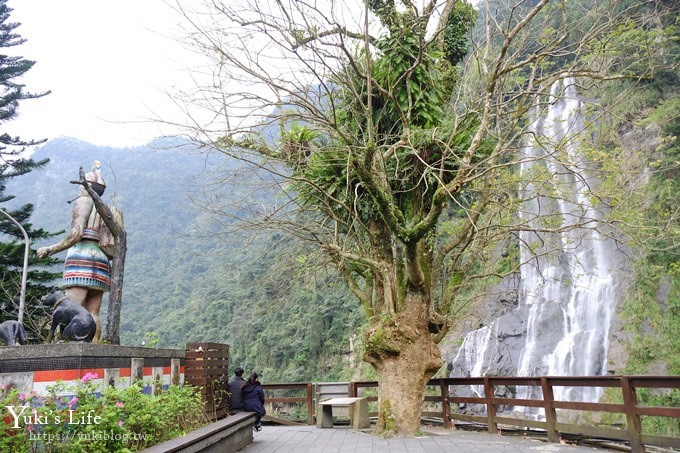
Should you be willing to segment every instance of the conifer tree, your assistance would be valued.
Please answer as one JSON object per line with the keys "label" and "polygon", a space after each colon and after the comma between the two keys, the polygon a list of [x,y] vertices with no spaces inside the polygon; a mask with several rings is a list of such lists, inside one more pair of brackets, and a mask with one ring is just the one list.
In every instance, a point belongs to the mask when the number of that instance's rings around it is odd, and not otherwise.
{"label": "conifer tree", "polygon": [[[44,140],[25,140],[6,131],[6,124],[18,116],[19,102],[26,99],[34,99],[48,94],[48,92],[32,93],[26,91],[24,86],[15,80],[25,74],[35,63],[20,56],[8,56],[2,50],[20,45],[26,41],[14,30],[21,24],[9,21],[12,9],[8,7],[6,0],[0,0],[0,85],[3,89],[0,93],[0,198],[0,225],[0,322],[10,319],[17,319],[23,267],[24,247],[24,235],[10,217],[22,225],[32,242],[52,235],[42,229],[34,229],[29,219],[33,211],[33,204],[28,204],[11,209],[9,203],[15,196],[5,193],[5,185],[8,180],[25,174],[46,164],[48,160],[35,161],[25,155],[27,148],[44,142]],[[26,310],[24,322],[29,338],[39,335],[40,326],[43,322],[40,311],[36,307],[49,282],[56,278],[57,274],[38,270],[29,272],[26,296]],[[33,259],[30,263],[35,264],[37,260]]]}

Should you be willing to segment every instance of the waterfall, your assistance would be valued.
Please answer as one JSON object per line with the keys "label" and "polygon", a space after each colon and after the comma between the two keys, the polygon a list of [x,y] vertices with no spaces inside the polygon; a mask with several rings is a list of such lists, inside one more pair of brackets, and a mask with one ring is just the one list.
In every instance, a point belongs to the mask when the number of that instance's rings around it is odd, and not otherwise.
{"label": "waterfall", "polygon": [[[590,186],[596,182],[589,179],[577,150],[579,144],[576,138],[583,129],[582,103],[577,96],[573,78],[554,83],[545,112],[532,122],[533,139],[525,147],[520,171],[525,181],[519,191],[523,201],[519,216],[531,230],[546,226],[546,214],[552,225],[561,229],[561,233],[537,233],[525,231],[520,234],[521,278],[520,301],[528,307],[526,343],[520,357],[517,373],[521,376],[550,375],[561,376],[601,375],[605,373],[609,328],[615,305],[612,276],[614,246],[610,241],[602,237],[595,227],[600,215],[589,198]],[[597,401],[602,389],[587,389],[556,387],[554,396],[560,400]],[[543,166],[552,178],[551,190],[536,186],[531,177],[537,166]]]}
{"label": "waterfall", "polygon": [[[520,168],[522,184],[518,191],[522,201],[518,215],[521,225],[529,231],[520,232],[520,269],[519,306],[514,310],[524,317],[524,343],[514,363],[517,376],[568,376],[601,375],[605,373],[608,348],[609,326],[616,304],[612,271],[615,266],[616,249],[612,241],[602,236],[595,227],[600,215],[590,196],[590,188],[597,183],[586,174],[584,160],[578,153],[578,137],[583,130],[582,102],[577,95],[573,79],[567,78],[552,85],[549,99],[533,109],[529,127],[531,139],[523,149]],[[460,364],[471,351],[466,342],[486,338],[477,345],[476,360],[469,369],[470,376],[481,376],[485,371],[483,364],[493,360],[487,347],[493,344],[498,352],[498,339],[489,338],[489,332],[474,331],[468,334],[454,362]],[[557,387],[554,391],[556,400],[597,402],[603,390]],[[540,398],[540,388],[517,388],[518,398]]]}
{"label": "waterfall", "polygon": [[[484,326],[471,332],[465,337],[458,353],[458,356],[462,361],[460,365],[460,372],[465,373],[466,377],[475,376],[485,376],[497,346],[497,339],[494,334],[495,331],[493,323],[492,326]],[[477,397],[483,397],[484,393],[483,386],[471,386],[472,394]]]}

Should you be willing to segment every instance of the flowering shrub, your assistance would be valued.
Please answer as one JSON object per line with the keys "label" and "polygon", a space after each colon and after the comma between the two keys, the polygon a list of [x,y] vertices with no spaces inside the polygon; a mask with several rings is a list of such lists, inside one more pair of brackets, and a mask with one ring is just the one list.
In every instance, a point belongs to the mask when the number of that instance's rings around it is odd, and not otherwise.
{"label": "flowering shrub", "polygon": [[99,394],[91,380],[97,378],[97,374],[89,373],[73,383],[60,382],[48,388],[48,395],[26,394],[0,386],[0,398],[2,414],[0,418],[0,451],[29,452],[33,451],[83,453],[133,452],[182,435],[207,423],[200,394],[191,386],[172,386],[157,395],[144,394],[142,382],[138,382],[124,389],[108,387]]}

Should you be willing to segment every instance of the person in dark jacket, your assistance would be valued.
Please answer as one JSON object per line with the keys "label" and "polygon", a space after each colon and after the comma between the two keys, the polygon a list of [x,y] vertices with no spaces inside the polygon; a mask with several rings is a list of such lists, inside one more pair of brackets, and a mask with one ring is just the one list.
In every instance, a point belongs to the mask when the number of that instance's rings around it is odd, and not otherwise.
{"label": "person in dark jacket", "polygon": [[256,413],[256,423],[254,427],[255,431],[261,431],[261,419],[266,413],[264,406],[265,397],[263,389],[258,379],[258,373],[253,372],[241,389],[242,390],[243,406],[244,411]]}
{"label": "person in dark jacket", "polygon": [[235,377],[228,383],[229,393],[229,413],[234,414],[243,411],[242,389],[243,385],[247,382],[242,377],[244,372],[243,368],[239,366],[234,371]]}

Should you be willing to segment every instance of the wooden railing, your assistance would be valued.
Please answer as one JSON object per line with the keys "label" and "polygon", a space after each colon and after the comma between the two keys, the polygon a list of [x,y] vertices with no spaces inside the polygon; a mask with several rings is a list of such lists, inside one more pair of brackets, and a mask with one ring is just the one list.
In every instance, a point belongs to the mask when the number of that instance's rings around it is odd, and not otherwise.
{"label": "wooden railing", "polygon": [[[424,415],[439,416],[443,419],[444,426],[450,427],[453,420],[471,421],[487,424],[489,433],[497,433],[499,424],[521,427],[528,427],[546,430],[549,442],[559,442],[560,433],[569,434],[577,434],[629,442],[633,451],[644,452],[644,444],[665,447],[680,447],[680,438],[642,433],[641,416],[668,417],[680,420],[680,407],[638,406],[637,389],[643,388],[656,389],[680,389],[680,376],[594,376],[592,377],[498,377],[452,378],[433,379],[427,385],[441,389],[439,396],[426,396],[424,401],[441,402],[442,412],[424,412]],[[558,401],[554,399],[553,388],[558,386],[575,387],[589,387],[620,388],[623,404]],[[626,419],[626,429],[620,429],[562,423],[558,422],[557,409],[567,409],[577,411],[589,411],[624,414]],[[500,386],[527,386],[540,388],[543,399],[497,398],[495,390]],[[498,416],[496,411],[498,406],[531,407],[544,409],[545,420],[541,421],[518,417]],[[484,397],[450,396],[450,388],[455,386],[479,386],[483,389]],[[486,406],[486,416],[465,414],[452,411],[452,404],[480,404]],[[362,389],[377,387],[377,382],[354,382],[350,387],[352,396],[359,396]],[[377,401],[377,396],[368,399]]]}
{"label": "wooden railing", "polygon": [[[315,423],[314,415],[315,411],[313,383],[308,382],[306,383],[291,383],[269,384],[262,384],[265,391],[266,398],[265,402],[275,404],[279,403],[290,404],[304,404],[306,407],[306,423],[312,425]],[[303,394],[300,396],[273,396],[274,393],[282,390],[288,393],[292,393]]]}
{"label": "wooden railing", "polygon": [[[581,435],[629,442],[632,450],[636,452],[645,452],[644,444],[662,447],[680,448],[680,438],[656,435],[642,432],[641,417],[667,417],[680,424],[680,407],[639,406],[637,389],[680,389],[680,376],[594,376],[590,377],[489,377],[432,379],[428,384],[428,394],[424,399],[423,416],[441,418],[445,427],[451,427],[454,421],[466,421],[486,424],[490,433],[498,433],[498,425],[540,429],[546,431],[549,442],[559,442],[561,434]],[[268,403],[294,403],[305,404],[307,409],[307,423],[314,423],[314,386],[310,383],[291,384],[264,384]],[[623,403],[597,403],[554,400],[554,387],[577,387],[618,388]],[[625,429],[609,427],[567,423],[558,421],[558,412],[562,410],[577,411],[583,415],[587,412],[600,412],[618,414],[625,419]],[[496,396],[497,387],[523,387],[536,387],[543,399],[508,398]],[[377,395],[369,390],[377,388],[377,382],[373,381],[348,382],[348,397],[366,396],[369,401],[377,401]],[[544,420],[535,420],[513,411],[512,416],[500,415],[496,410],[502,406],[542,408]],[[477,397],[452,396],[451,388],[477,386],[483,391],[483,396]],[[458,405],[479,404],[485,407],[487,415],[474,415],[457,412]],[[302,395],[293,397],[268,397],[276,390],[286,390],[297,389]]]}

